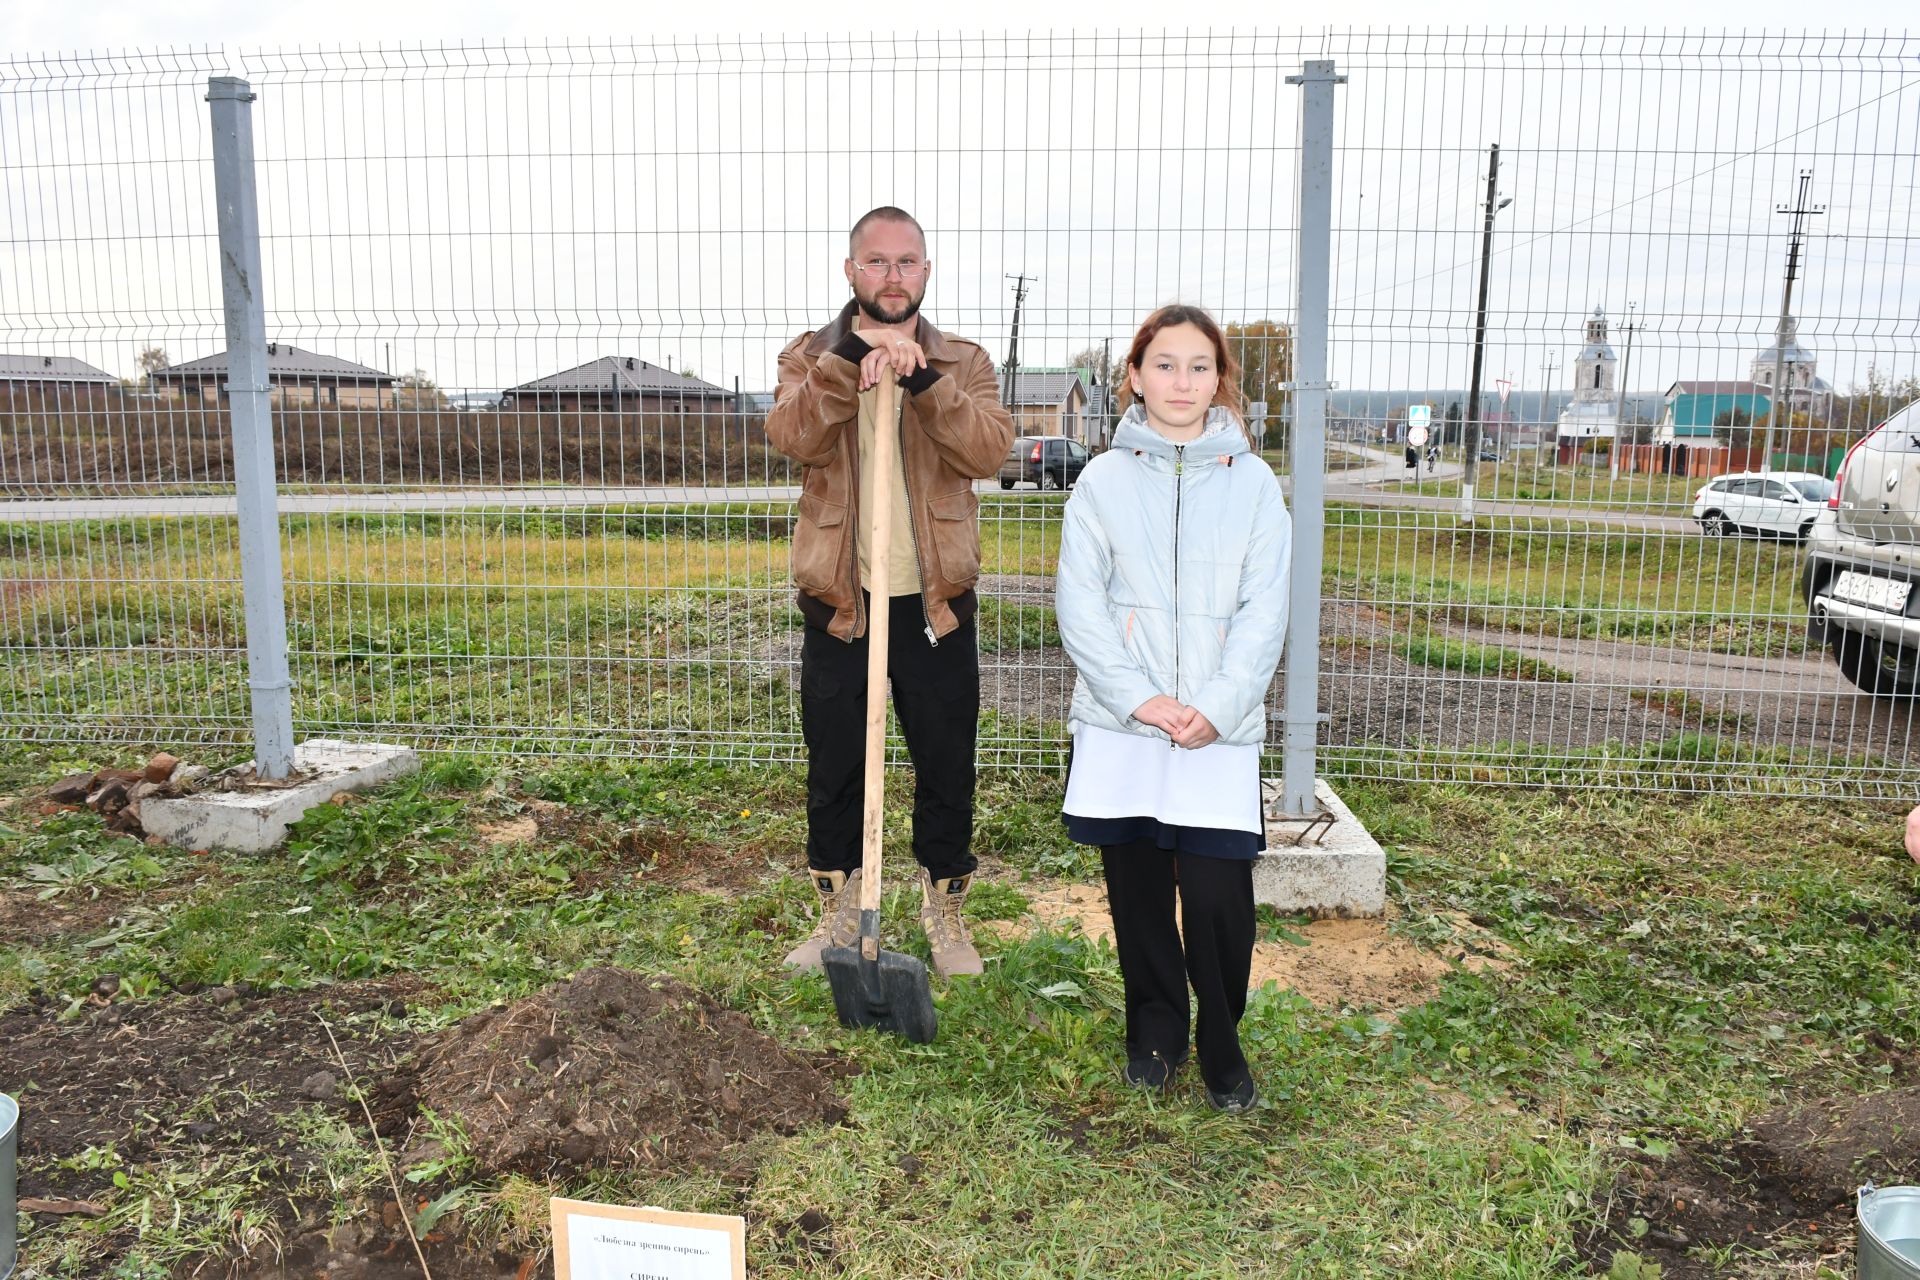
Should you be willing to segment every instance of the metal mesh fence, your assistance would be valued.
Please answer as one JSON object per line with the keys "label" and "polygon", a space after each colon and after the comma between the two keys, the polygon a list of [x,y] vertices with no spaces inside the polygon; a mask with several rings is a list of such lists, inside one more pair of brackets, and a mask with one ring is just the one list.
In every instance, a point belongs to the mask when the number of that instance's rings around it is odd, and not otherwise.
{"label": "metal mesh fence", "polygon": [[[1862,693],[1808,631],[1800,524],[1830,514],[1816,491],[1696,511],[1712,479],[1749,470],[1830,478],[1845,447],[1915,394],[1916,283],[1907,261],[1916,166],[1914,42],[1902,38],[1426,33],[736,38],[595,44],[142,55],[1,65],[0,514],[0,732],[15,738],[244,742],[247,698],[205,85],[227,71],[251,80],[295,718],[299,732],[495,751],[604,751],[738,760],[798,757],[798,629],[786,561],[798,475],[762,432],[778,349],[839,310],[847,227],[870,206],[902,204],[928,229],[931,320],[993,352],[1024,443],[981,492],[983,764],[1057,765],[1071,675],[1050,615],[1062,482],[1108,432],[1112,368],[1142,316],[1171,299],[1201,302],[1230,327],[1266,456],[1287,471],[1300,105],[1285,76],[1322,57],[1350,78],[1337,97],[1322,690],[1325,771],[1374,778],[1879,794],[1911,792],[1907,699]],[[1777,343],[1792,214],[1806,206],[1787,358]],[[1433,438],[1407,467],[1408,433],[1424,412]],[[1801,380],[1776,422],[1769,379]],[[1490,145],[1501,144],[1488,240]]]}
{"label": "metal mesh fence", "polygon": [[[1909,701],[1858,690],[1808,629],[1804,538],[1827,513],[1826,493],[1843,449],[1915,392],[1915,275],[1909,262],[1916,127],[1909,41],[1838,37],[1580,36],[1358,38],[1336,54],[1351,80],[1343,105],[1333,316],[1335,447],[1350,468],[1329,480],[1349,501],[1328,517],[1327,693],[1337,762],[1371,776],[1525,782],[1565,779],[1655,787],[1910,792]],[[1784,365],[1780,359],[1784,275],[1796,222],[1809,232],[1799,243]],[[1409,422],[1425,407],[1434,439],[1406,465]],[[1478,412],[1472,398],[1476,328],[1485,325]],[[1777,418],[1771,411],[1776,367],[1792,387]]]}

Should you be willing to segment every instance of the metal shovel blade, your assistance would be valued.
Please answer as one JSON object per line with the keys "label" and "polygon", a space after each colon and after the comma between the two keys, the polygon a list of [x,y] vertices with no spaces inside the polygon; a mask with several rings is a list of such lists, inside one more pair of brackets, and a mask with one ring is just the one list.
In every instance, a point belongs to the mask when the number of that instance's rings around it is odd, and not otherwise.
{"label": "metal shovel blade", "polygon": [[937,1023],[926,965],[916,957],[880,949],[875,959],[866,959],[859,944],[825,949],[822,959],[840,1021],[849,1028],[867,1027],[898,1034],[912,1043],[929,1043],[935,1038]]}

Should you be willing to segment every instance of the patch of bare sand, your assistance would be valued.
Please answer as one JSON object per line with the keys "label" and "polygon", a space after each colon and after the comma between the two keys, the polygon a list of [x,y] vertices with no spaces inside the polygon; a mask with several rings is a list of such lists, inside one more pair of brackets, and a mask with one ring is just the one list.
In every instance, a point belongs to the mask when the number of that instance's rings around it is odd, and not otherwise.
{"label": "patch of bare sand", "polygon": [[[1508,969],[1514,962],[1506,945],[1462,917],[1448,916],[1454,939],[1441,949],[1430,949],[1389,929],[1397,914],[1390,905],[1388,916],[1378,919],[1329,919],[1289,925],[1287,932],[1306,941],[1266,940],[1256,941],[1250,986],[1255,991],[1270,981],[1322,1007],[1357,1007],[1389,1013],[1421,1004],[1435,994],[1442,979],[1457,969],[1473,972]],[[1112,940],[1112,926],[1102,885],[1052,884],[1028,892],[1029,913],[1017,921],[982,922],[979,931],[1005,938],[1025,937],[1040,925],[1057,930],[1077,927],[1089,940]]]}
{"label": "patch of bare sand", "polygon": [[530,843],[537,839],[540,833],[539,821],[532,815],[524,814],[519,816],[479,826],[477,833],[484,842],[490,845],[505,845]]}

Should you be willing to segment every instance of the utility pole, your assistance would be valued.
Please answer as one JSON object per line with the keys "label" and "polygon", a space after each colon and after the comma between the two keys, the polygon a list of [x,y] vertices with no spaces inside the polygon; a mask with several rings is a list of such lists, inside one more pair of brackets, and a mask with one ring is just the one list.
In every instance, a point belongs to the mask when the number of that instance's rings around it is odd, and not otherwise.
{"label": "utility pole", "polygon": [[1113,385],[1115,380],[1111,362],[1111,336],[1102,339],[1102,367],[1101,374],[1105,389],[1103,394],[1102,411],[1104,419],[1102,430],[1102,438],[1104,443],[1113,419],[1113,409],[1117,393]]}
{"label": "utility pole", "polygon": [[1771,470],[1775,426],[1784,407],[1791,422],[1791,388],[1788,383],[1785,352],[1793,286],[1797,273],[1806,217],[1825,213],[1825,205],[1808,205],[1806,200],[1813,170],[1800,170],[1796,199],[1793,205],[1776,205],[1776,214],[1792,214],[1792,220],[1781,311],[1777,327],[1773,387],[1764,440],[1761,472],[1765,474]]}
{"label": "utility pole", "polygon": [[1037,282],[1038,278],[1021,274],[1004,276],[1015,283],[1015,297],[1010,336],[1007,364],[1007,380],[1003,395],[1004,403],[1015,418],[1016,432],[1018,428],[1017,403],[1015,398],[1018,374],[1018,341],[1022,306],[1027,295],[1029,282]]}
{"label": "utility pole", "polygon": [[1466,444],[1461,487],[1461,520],[1470,524],[1474,515],[1474,483],[1482,429],[1480,401],[1486,327],[1491,245],[1495,215],[1512,200],[1497,200],[1497,179],[1499,164],[1499,143],[1491,144],[1484,209],[1482,255],[1478,297],[1475,342],[1472,361],[1467,416]]}
{"label": "utility pole", "polygon": [[1625,410],[1627,379],[1630,368],[1633,333],[1635,328],[1633,317],[1637,303],[1629,302],[1626,328],[1625,350],[1617,396],[1615,432],[1610,455],[1610,478],[1617,479],[1619,474],[1618,454],[1622,439],[1622,432],[1625,427]]}
{"label": "utility pole", "polygon": [[1543,375],[1539,401],[1540,407],[1539,411],[1540,425],[1543,432],[1547,426],[1555,427],[1553,446],[1557,461],[1558,439],[1556,422],[1550,415],[1549,397],[1551,390],[1552,375],[1558,363],[1556,353],[1548,352],[1543,358],[1541,365]]}

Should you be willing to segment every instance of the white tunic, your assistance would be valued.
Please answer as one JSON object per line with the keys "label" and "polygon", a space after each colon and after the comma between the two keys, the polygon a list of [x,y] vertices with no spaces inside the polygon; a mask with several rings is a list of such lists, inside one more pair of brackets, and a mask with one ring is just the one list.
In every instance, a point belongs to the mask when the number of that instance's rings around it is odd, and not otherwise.
{"label": "white tunic", "polygon": [[1149,817],[1169,826],[1264,832],[1259,774],[1261,749],[1255,744],[1234,745],[1217,741],[1197,750],[1176,748],[1163,739],[1075,723],[1073,758],[1062,810],[1068,815],[1099,819]]}

